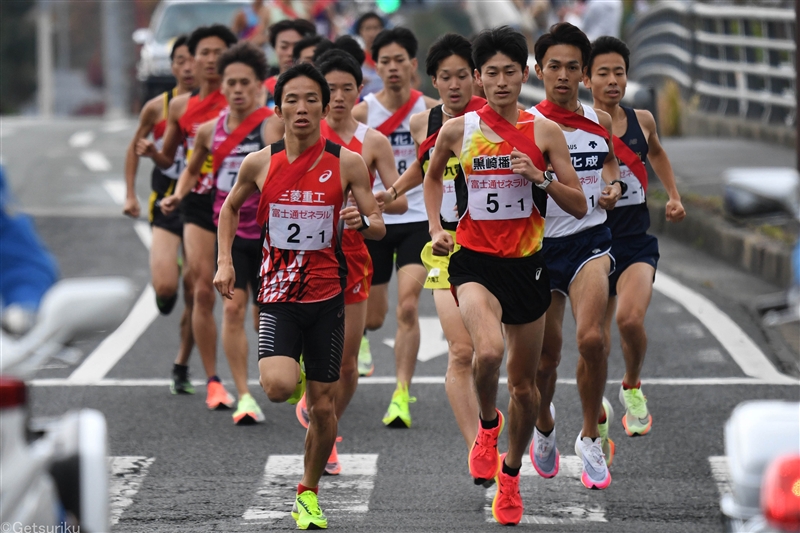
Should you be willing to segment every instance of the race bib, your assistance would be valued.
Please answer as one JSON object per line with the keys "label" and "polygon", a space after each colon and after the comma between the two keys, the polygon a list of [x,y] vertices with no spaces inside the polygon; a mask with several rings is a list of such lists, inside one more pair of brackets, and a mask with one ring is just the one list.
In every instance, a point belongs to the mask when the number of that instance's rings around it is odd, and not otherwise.
{"label": "race bib", "polygon": [[620,166],[620,178],[627,186],[626,194],[620,197],[616,204],[616,207],[622,207],[635,205],[639,205],[645,203],[646,197],[644,190],[639,180],[627,166]]}
{"label": "race bib", "polygon": [[509,174],[507,175],[492,175],[470,176],[468,182],[468,203],[470,215],[473,220],[508,220],[526,218],[531,216],[533,205],[531,182],[518,175]]}
{"label": "race bib", "polygon": [[[580,184],[586,199],[588,213],[592,212],[598,204],[605,184],[599,172],[593,171],[587,172],[577,172]],[[560,217],[564,217],[575,218],[565,211],[548,195],[547,206],[547,218]],[[557,175],[555,179],[557,182]]]}
{"label": "race bib", "polygon": [[217,189],[227,192],[231,191],[234,184],[235,184],[239,169],[246,155],[241,156],[228,156],[222,164],[218,172],[217,179]]}
{"label": "race bib", "polygon": [[333,234],[334,222],[333,206],[298,206],[272,203],[270,207],[269,224],[269,236],[271,246],[282,249],[291,250],[320,250],[330,247]]}
{"label": "race bib", "polygon": [[442,206],[440,212],[441,218],[446,222],[458,222],[459,219],[457,209],[457,198],[456,194],[455,181],[451,179],[443,181],[443,193]]}

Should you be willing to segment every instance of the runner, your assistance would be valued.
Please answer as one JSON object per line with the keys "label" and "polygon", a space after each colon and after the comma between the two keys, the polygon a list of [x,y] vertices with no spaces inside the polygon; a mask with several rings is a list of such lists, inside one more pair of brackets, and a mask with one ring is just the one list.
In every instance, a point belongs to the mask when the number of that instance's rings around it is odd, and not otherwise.
{"label": "runner", "polygon": [[303,38],[294,45],[292,55],[294,64],[303,63],[314,63],[315,50],[320,43],[324,41],[331,42],[319,35],[312,35]]}
{"label": "runner", "polygon": [[[404,198],[405,192],[423,183],[423,170],[428,168],[430,154],[440,129],[448,120],[479,109],[486,103],[485,99],[472,96],[473,66],[470,41],[457,34],[445,34],[430,47],[426,61],[426,71],[444,103],[412,116],[410,120],[410,128],[418,153],[418,158],[392,187],[380,195],[388,209],[395,200]],[[422,252],[422,259],[427,271],[427,277],[424,288],[432,290],[438,316],[449,347],[445,389],[459,427],[468,447],[472,445],[477,434],[477,420],[478,404],[472,389],[472,369],[473,351],[472,342],[451,293],[448,278],[449,256],[443,257],[432,254],[432,243],[427,243]],[[441,224],[454,240],[458,220],[466,208],[466,185],[458,157],[452,156],[448,162],[443,178],[445,190],[441,213]],[[457,205],[456,189],[460,191],[461,204]]]}
{"label": "runner", "polygon": [[588,488],[604,489],[612,482],[608,467],[613,461],[615,443],[607,437],[610,418],[613,414],[610,403],[603,397],[607,372],[607,356],[603,339],[603,327],[608,298],[608,277],[613,268],[610,231],[604,224],[607,209],[612,209],[624,189],[613,150],[609,144],[611,121],[607,113],[584,106],[578,101],[578,88],[583,76],[591,48],[588,38],[576,27],[568,23],[558,23],[536,41],[535,51],[537,77],[544,82],[546,100],[528,111],[549,118],[561,126],[569,146],[572,163],[580,178],[588,211],[587,215],[579,220],[558,207],[554,201],[548,200],[545,232],[542,250],[550,275],[552,301],[547,311],[544,341],[537,380],[541,401],[530,454],[534,467],[541,476],[548,478],[556,475],[559,468],[559,455],[556,446],[553,398],[562,344],[562,328],[567,296],[576,322],[578,352],[577,382],[583,411],[583,426],[575,444],[576,454],[583,459],[582,483]]}
{"label": "runner", "polygon": [[293,51],[295,44],[305,37],[316,34],[316,29],[313,23],[307,20],[301,19],[285,19],[272,25],[269,29],[269,43],[276,52],[279,71],[276,75],[272,76],[265,80],[264,85],[269,92],[267,107],[271,108],[274,104],[273,97],[275,86],[277,82],[278,76],[287,70],[294,64]]}
{"label": "runner", "polygon": [[[150,249],[150,264],[152,284],[156,294],[156,304],[162,315],[170,314],[178,298],[178,286],[181,273],[180,254],[182,243],[183,226],[177,213],[167,216],[161,212],[160,203],[165,195],[171,194],[184,163],[183,150],[178,148],[172,166],[164,170],[155,165],[152,171],[148,218],[152,228],[152,243]],[[175,88],[152,99],[145,104],[140,114],[139,126],[127,150],[125,164],[126,198],[123,213],[135,219],[140,216],[141,208],[136,194],[135,183],[139,160],[136,154],[136,146],[139,140],[145,138],[152,132],[156,145],[160,150],[167,120],[169,102],[175,97],[190,92],[194,84],[194,60],[188,49],[186,36],[180,36],[174,41],[170,57],[172,73],[178,83]],[[183,281],[185,306],[180,321],[180,343],[173,367],[170,387],[173,394],[194,394],[194,388],[188,377],[188,361],[194,344],[191,329],[193,290],[190,280],[184,277]]]}
{"label": "runner", "polygon": [[[524,507],[519,491],[519,474],[522,458],[532,433],[538,401],[535,378],[544,330],[544,314],[550,301],[549,277],[539,250],[544,229],[545,190],[565,210],[578,218],[585,214],[586,206],[577,176],[571,166],[568,149],[558,125],[518,109],[517,97],[528,76],[526,41],[522,35],[506,26],[482,32],[474,41],[472,53],[477,75],[489,102],[478,111],[448,120],[441,128],[424,182],[433,253],[444,257],[454,250],[454,239],[441,225],[444,172],[451,154],[458,155],[467,183],[467,207],[457,226],[457,239],[461,248],[451,256],[449,268],[452,291],[474,348],[474,384],[479,404],[479,429],[469,454],[469,469],[478,484],[495,477],[498,488],[492,504],[493,517],[502,524],[519,524]],[[499,370],[508,345],[509,431],[509,452],[500,456],[496,447],[504,425],[504,417],[496,407]],[[562,179],[557,182],[544,173],[546,156]]]}
{"label": "runner", "polygon": [[[430,238],[427,232],[426,215],[420,186],[407,193],[408,211],[401,215],[386,215],[387,236],[383,240],[367,243],[374,266],[373,285],[368,302],[367,330],[377,330],[383,325],[388,308],[388,284],[392,275],[393,263],[398,271],[397,331],[394,348],[395,353],[397,386],[383,421],[385,425],[395,427],[411,427],[411,419],[408,404],[416,400],[409,397],[409,388],[414,371],[420,340],[418,313],[419,298],[427,273],[420,259],[420,253]],[[412,32],[406,28],[398,27],[380,33],[373,42],[372,52],[378,63],[378,72],[384,82],[384,88],[377,93],[368,95],[353,110],[353,117],[389,138],[393,151],[398,174],[402,174],[417,157],[409,128],[409,116],[436,105],[436,101],[411,88],[411,72],[417,69],[417,41]],[[368,342],[365,335],[358,363],[361,375],[371,374],[373,368]],[[376,183],[374,191],[379,192],[385,189]]]}
{"label": "runner", "polygon": [[[206,403],[209,409],[228,408],[233,406],[234,400],[227,392],[216,375],[216,357],[217,329],[213,314],[215,296],[213,283],[216,228],[213,221],[213,177],[211,161],[206,160],[199,169],[185,168],[182,173],[202,171],[202,178],[186,197],[181,206],[184,229],[183,235],[186,258],[186,276],[190,277],[194,286],[194,296],[192,314],[192,330],[208,380]],[[190,52],[194,57],[200,90],[196,94],[179,96],[170,102],[168,121],[161,151],[157,150],[152,142],[142,139],[137,144],[137,154],[151,157],[161,169],[169,167],[182,140],[186,151],[186,160],[190,161],[197,131],[201,124],[218,116],[227,103],[219,88],[221,80],[217,70],[217,60],[224,51],[236,42],[236,38],[227,27],[220,25],[197,28],[190,36],[187,43]],[[168,214],[174,211],[183,195],[176,196],[180,191],[180,180],[173,194],[161,201],[161,212]]]}
{"label": "runner", "polygon": [[377,93],[383,89],[383,82],[377,71],[377,66],[371,52],[373,43],[377,35],[384,30],[385,26],[383,19],[375,12],[367,12],[360,16],[354,25],[354,32],[363,44],[363,49],[365,53],[365,59],[362,63],[362,72],[365,86],[361,96],[364,97],[368,94]]}
{"label": "runner", "polygon": [[[292,513],[299,529],[327,528],[327,519],[318,505],[317,487],[337,435],[336,401],[344,332],[344,290],[347,268],[341,249],[341,223],[361,231],[365,238],[382,238],[385,230],[378,206],[370,191],[368,170],[360,156],[325,139],[320,133],[320,123],[329,109],[330,92],[325,77],[312,65],[302,64],[291,68],[280,77],[276,87],[276,112],[286,125],[285,139],[247,157],[241,167],[237,181],[221,210],[219,229],[219,267],[214,284],[225,298],[233,297],[236,274],[232,262],[231,249],[241,209],[246,199],[257,190],[261,191],[257,220],[264,230],[263,262],[260,273],[262,278],[258,299],[261,304],[259,343],[260,382],[271,402],[283,402],[294,394],[300,373],[299,358],[302,349],[307,381],[307,398],[310,422],[305,441],[305,470],[299,485]],[[348,190],[352,193],[357,206],[344,206]]]}
{"label": "runner", "polygon": [[237,36],[239,40],[247,40],[259,47],[264,46],[268,40],[268,36],[266,30],[269,25],[269,10],[264,4],[264,0],[253,0],[250,5],[238,11],[235,16],[231,25],[231,29]]}
{"label": "runner", "polygon": [[609,280],[610,295],[605,323],[605,346],[608,353],[611,345],[611,326],[616,305],[616,317],[626,369],[619,395],[620,402],[625,409],[622,422],[628,436],[645,435],[651,430],[652,418],[647,407],[647,400],[641,391],[640,376],[647,348],[644,320],[650,301],[659,255],[657,237],[646,234],[651,224],[646,203],[647,171],[644,165],[648,158],[670,197],[666,205],[666,221],[679,222],[686,216],[668,157],[660,143],[654,118],[650,112],[620,106],[626,91],[630,52],[625,43],[613,37],[605,36],[594,41],[588,64],[586,84],[592,91],[596,107],[610,114],[613,126],[613,142],[620,167],[621,178],[627,185],[628,193],[620,198],[614,210],[609,212],[606,222],[612,233],[612,253],[616,261],[616,267]]}
{"label": "runner", "polygon": [[[318,67],[328,83],[331,93],[331,110],[321,124],[322,136],[329,140],[361,155],[370,171],[370,187],[376,174],[380,175],[384,185],[390,188],[397,178],[392,149],[387,139],[376,131],[355,120],[351,113],[362,86],[361,68],[353,57],[341,50],[331,50],[319,58]],[[355,392],[359,377],[357,365],[358,355],[366,320],[367,304],[373,273],[372,262],[363,237],[358,231],[346,229],[343,233],[341,246],[347,262],[347,282],[344,293],[345,311],[345,329],[343,353],[339,384],[336,395],[336,417],[340,421]],[[334,475],[342,472],[335,443],[325,468],[327,474]],[[298,419],[304,427],[308,427],[308,416],[304,396],[297,405],[296,411]],[[392,204],[391,213],[402,213],[407,207],[406,201],[402,200]]]}

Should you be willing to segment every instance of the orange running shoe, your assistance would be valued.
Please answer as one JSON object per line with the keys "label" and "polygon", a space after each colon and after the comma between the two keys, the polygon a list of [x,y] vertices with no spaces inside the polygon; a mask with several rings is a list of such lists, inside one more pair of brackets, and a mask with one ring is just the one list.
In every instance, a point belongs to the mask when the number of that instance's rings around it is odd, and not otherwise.
{"label": "orange running shoe", "polygon": [[477,484],[483,483],[487,480],[496,477],[501,468],[501,460],[497,447],[498,439],[504,427],[504,418],[501,412],[496,409],[498,420],[498,426],[492,429],[485,429],[479,424],[478,433],[476,439],[471,448],[468,461],[470,473],[475,480]]}
{"label": "orange running shoe", "polygon": [[336,444],[337,443],[342,441],[342,437],[337,436],[330,455],[328,459],[324,470],[322,475],[339,475],[342,470],[341,464],[339,461]]}
{"label": "orange running shoe", "polygon": [[[520,475],[512,476],[502,472],[502,467],[496,478],[497,486],[497,490],[492,503],[492,515],[497,522],[503,525],[516,525],[521,521],[524,509],[523,502],[520,494],[519,487]],[[502,454],[501,459],[501,466],[507,454]]]}
{"label": "orange running shoe", "polygon": [[227,391],[224,387],[221,382],[216,381],[212,381],[207,384],[207,393],[206,404],[209,410],[213,410],[232,409],[235,403],[235,400]]}

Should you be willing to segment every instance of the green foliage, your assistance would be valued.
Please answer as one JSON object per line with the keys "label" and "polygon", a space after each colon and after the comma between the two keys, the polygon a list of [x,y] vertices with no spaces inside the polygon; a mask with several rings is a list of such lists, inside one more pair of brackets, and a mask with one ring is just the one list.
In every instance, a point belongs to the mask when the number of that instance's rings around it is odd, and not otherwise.
{"label": "green foliage", "polygon": [[16,113],[20,105],[30,100],[36,89],[36,26],[33,18],[35,2],[26,0],[1,0],[0,5],[0,114]]}

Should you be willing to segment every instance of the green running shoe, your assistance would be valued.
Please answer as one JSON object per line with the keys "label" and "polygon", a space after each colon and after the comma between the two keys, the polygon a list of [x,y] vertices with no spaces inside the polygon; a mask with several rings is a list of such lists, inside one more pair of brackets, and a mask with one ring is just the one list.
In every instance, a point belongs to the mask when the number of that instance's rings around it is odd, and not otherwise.
{"label": "green running shoe", "polygon": [[327,519],[319,506],[317,495],[312,491],[308,490],[296,496],[291,514],[297,524],[298,529],[305,530],[327,529],[328,525]]}
{"label": "green running shoe", "polygon": [[614,415],[613,409],[607,398],[603,397],[602,405],[606,415],[606,420],[603,424],[598,423],[598,429],[601,439],[602,451],[605,456],[605,459],[607,466],[611,466],[614,457],[615,449],[615,444],[608,436],[610,422]]}
{"label": "green running shoe", "polygon": [[263,422],[265,418],[264,414],[255,400],[250,394],[245,394],[238,400],[237,408],[232,417],[235,425],[251,425],[257,423]]}
{"label": "green running shoe", "polygon": [[396,389],[393,393],[392,400],[382,420],[385,425],[389,427],[402,428],[411,428],[411,417],[408,404],[416,402],[416,398],[409,396],[408,386],[402,384],[398,384]]}
{"label": "green running shoe", "polygon": [[619,395],[619,399],[626,410],[625,414],[622,419],[623,426],[628,436],[646,435],[650,430],[652,426],[652,417],[649,413],[647,406],[647,400],[639,388],[625,389],[621,386]]}
{"label": "green running shoe", "polygon": [[179,369],[173,369],[172,374],[172,378],[170,384],[170,390],[173,395],[184,394],[195,394],[195,389],[188,377],[188,367],[184,367]]}
{"label": "green running shoe", "polygon": [[374,366],[368,338],[364,335],[362,338],[358,356],[358,363],[357,361],[359,377],[360,376],[364,377],[373,375],[374,370]]}
{"label": "green running shoe", "polygon": [[304,366],[301,355],[300,370],[300,378],[292,395],[287,399],[287,403],[292,405],[296,405],[304,395],[306,390],[306,375],[304,370]]}

